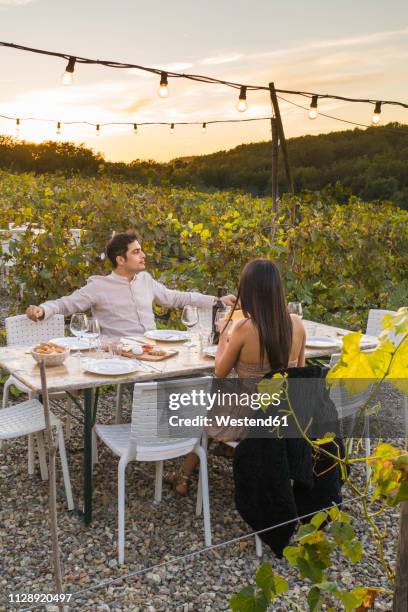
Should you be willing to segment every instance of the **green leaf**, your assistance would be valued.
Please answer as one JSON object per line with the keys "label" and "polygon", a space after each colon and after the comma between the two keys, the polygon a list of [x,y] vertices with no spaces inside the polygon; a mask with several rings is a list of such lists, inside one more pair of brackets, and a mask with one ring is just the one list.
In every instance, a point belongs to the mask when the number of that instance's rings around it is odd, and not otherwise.
{"label": "green leaf", "polygon": [[361,560],[363,553],[363,548],[361,542],[358,540],[351,540],[353,541],[345,542],[342,546],[342,550],[344,555],[349,557],[349,558],[353,563],[357,563]]}
{"label": "green leaf", "polygon": [[322,524],[327,520],[327,513],[322,511],[314,515],[310,521],[311,524],[317,529],[319,529]]}
{"label": "green leaf", "polygon": [[320,589],[316,586],[313,586],[310,590],[307,597],[307,601],[309,606],[309,611],[312,612],[316,612],[321,609],[321,604],[322,606],[323,601],[321,597]]}
{"label": "green leaf", "polygon": [[271,591],[273,583],[274,574],[272,568],[271,563],[265,562],[257,569],[256,574],[256,583],[259,588],[261,588],[267,600],[269,601],[271,597]]}
{"label": "green leaf", "polygon": [[284,547],[283,554],[291,566],[297,566],[297,563],[301,553],[300,547],[290,546]]}
{"label": "green leaf", "polygon": [[[286,579],[279,575],[274,575],[273,586],[275,596],[278,596],[282,594],[287,592],[289,589],[289,585]],[[273,596],[272,599],[274,598]]]}
{"label": "green leaf", "polygon": [[323,578],[323,572],[320,564],[315,563],[311,561],[309,561],[302,557],[300,557],[297,562],[297,564],[301,572],[302,577],[306,577],[310,579],[314,583],[320,583]]}
{"label": "green leaf", "polygon": [[331,523],[329,530],[335,541],[339,545],[340,545],[351,540],[355,535],[355,531],[353,527],[347,523],[343,523],[339,521]]}
{"label": "green leaf", "polygon": [[362,603],[366,594],[366,589],[361,588],[357,588],[350,592],[346,591],[337,591],[334,595],[342,602],[345,607],[345,612],[349,612],[359,607]]}

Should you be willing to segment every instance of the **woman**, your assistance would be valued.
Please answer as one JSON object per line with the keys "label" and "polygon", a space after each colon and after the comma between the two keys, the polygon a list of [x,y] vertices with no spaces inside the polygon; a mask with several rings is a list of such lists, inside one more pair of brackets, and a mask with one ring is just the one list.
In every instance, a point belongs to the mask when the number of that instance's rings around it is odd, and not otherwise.
{"label": "woman", "polygon": [[[215,359],[215,376],[223,379],[234,369],[239,378],[246,379],[262,378],[265,374],[273,370],[290,367],[303,367],[305,363],[305,329],[301,320],[297,315],[289,315],[279,271],[273,262],[267,259],[255,259],[246,265],[241,275],[238,292],[238,298],[244,315],[243,319],[234,322],[230,333],[226,333],[227,323],[221,331],[218,348]],[[166,475],[166,481],[171,482],[178,494],[187,495],[190,476],[198,462],[197,456],[192,453],[186,457],[183,465],[177,473]],[[236,428],[211,426],[208,430],[208,435],[220,441],[237,440],[242,433]],[[242,408],[233,406],[227,410],[234,417],[243,417]],[[246,407],[243,412],[248,413]]]}

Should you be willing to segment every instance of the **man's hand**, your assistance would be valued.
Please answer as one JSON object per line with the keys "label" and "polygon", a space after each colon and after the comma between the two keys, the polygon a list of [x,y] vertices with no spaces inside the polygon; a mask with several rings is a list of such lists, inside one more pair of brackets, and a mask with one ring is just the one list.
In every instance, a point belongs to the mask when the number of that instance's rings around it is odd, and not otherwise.
{"label": "man's hand", "polygon": [[43,319],[45,313],[43,308],[38,306],[32,305],[30,305],[26,310],[26,316],[33,321],[37,322],[39,320]]}
{"label": "man's hand", "polygon": [[230,295],[223,296],[221,299],[225,306],[231,307],[232,308],[234,307],[237,300],[236,296],[230,294]]}

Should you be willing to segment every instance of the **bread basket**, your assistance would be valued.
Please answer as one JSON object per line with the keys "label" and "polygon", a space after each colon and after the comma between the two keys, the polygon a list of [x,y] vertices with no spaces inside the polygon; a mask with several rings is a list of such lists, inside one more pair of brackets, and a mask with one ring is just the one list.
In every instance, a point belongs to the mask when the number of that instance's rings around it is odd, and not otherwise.
{"label": "bread basket", "polygon": [[68,356],[70,352],[70,348],[60,347],[65,349],[63,352],[49,354],[36,352],[35,348],[31,350],[32,356],[37,363],[44,362],[46,367],[52,367],[62,365]]}

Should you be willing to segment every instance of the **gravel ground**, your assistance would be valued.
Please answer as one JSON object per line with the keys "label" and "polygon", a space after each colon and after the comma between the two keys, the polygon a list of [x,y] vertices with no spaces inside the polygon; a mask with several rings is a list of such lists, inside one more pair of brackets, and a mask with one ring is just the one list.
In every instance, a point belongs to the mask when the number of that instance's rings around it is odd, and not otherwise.
{"label": "gravel ground", "polygon": [[[186,498],[176,497],[170,489],[164,488],[162,503],[157,505],[153,502],[154,480],[154,465],[132,463],[127,470],[126,550],[126,566],[118,567],[116,546],[117,530],[117,459],[100,444],[99,462],[94,471],[94,519],[91,527],[85,528],[75,513],[66,510],[61,474],[58,470],[58,502],[59,530],[65,591],[75,593],[85,590],[75,598],[70,609],[90,610],[170,611],[207,611],[227,609],[229,596],[253,580],[259,561],[255,554],[254,538],[229,544],[215,550],[150,570],[142,575],[88,591],[84,589],[201,549],[204,545],[202,520],[194,514],[196,481],[192,485],[191,494]],[[53,592],[53,584],[50,566],[50,540],[46,509],[49,485],[41,481],[38,466],[33,477],[27,475],[27,451],[26,438],[3,445],[0,462],[0,610],[12,609],[7,603],[9,593]],[[230,460],[209,455],[209,466],[213,543],[217,544],[251,532],[234,508],[232,471]],[[359,509],[354,503],[351,508],[358,534],[363,541],[366,552],[363,562],[355,566],[336,558],[331,577],[340,581],[346,590],[358,585],[386,586],[377,558],[376,545],[361,518]],[[77,503],[81,498],[82,469],[81,424],[74,422],[72,436],[67,444],[69,464],[74,497]],[[275,571],[288,579],[291,586],[290,594],[303,611],[307,609],[305,594],[309,587],[297,578],[297,573],[281,560],[277,560],[265,545],[263,559],[271,561]],[[390,509],[381,517],[380,525],[389,529],[385,549],[387,560],[393,565],[398,529],[398,510]],[[114,410],[114,392],[107,388],[100,397],[98,420],[111,423]],[[375,604],[377,610],[390,610],[391,599],[384,597]],[[274,604],[273,610],[287,610],[286,605]],[[129,417],[130,393],[124,397]],[[362,472],[356,469],[355,476],[361,482]],[[6,311],[3,300],[2,315]]]}

